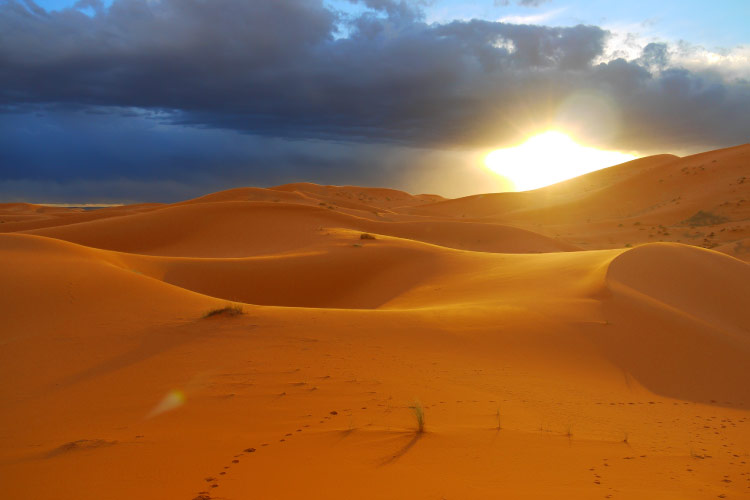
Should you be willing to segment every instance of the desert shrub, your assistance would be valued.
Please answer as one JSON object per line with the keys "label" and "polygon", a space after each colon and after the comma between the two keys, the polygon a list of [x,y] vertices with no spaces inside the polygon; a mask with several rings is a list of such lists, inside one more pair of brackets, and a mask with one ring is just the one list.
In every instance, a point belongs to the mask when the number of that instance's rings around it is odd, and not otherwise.
{"label": "desert shrub", "polygon": [[422,434],[424,431],[424,409],[421,403],[416,400],[409,408],[412,410],[416,420],[417,426],[417,433]]}
{"label": "desert shrub", "polygon": [[220,315],[235,316],[239,315],[244,314],[244,309],[242,305],[236,304],[230,304],[223,307],[219,308],[212,309],[206,312],[203,316],[203,318],[208,318]]}

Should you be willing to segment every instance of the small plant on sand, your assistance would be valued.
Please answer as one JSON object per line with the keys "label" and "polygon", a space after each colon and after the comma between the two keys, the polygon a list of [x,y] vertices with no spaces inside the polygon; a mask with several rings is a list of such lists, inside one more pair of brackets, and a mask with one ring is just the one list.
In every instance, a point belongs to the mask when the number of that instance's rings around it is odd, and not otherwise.
{"label": "small plant on sand", "polygon": [[363,233],[360,235],[360,239],[364,240],[367,239],[371,240],[375,240],[376,238],[375,236],[368,233]]}
{"label": "small plant on sand", "polygon": [[573,425],[569,424],[566,426],[566,430],[565,435],[569,440],[571,439],[573,435],[572,430],[572,426]]}
{"label": "small plant on sand", "polygon": [[208,318],[220,315],[235,316],[239,315],[244,314],[244,309],[242,305],[236,304],[229,304],[223,307],[212,309],[206,312],[203,316],[203,318]]}
{"label": "small plant on sand", "polygon": [[626,444],[629,444],[629,434],[628,432],[624,432],[624,434],[622,442]]}
{"label": "small plant on sand", "polygon": [[417,426],[417,433],[420,434],[424,432],[424,409],[422,405],[418,400],[408,407],[413,411],[416,420]]}
{"label": "small plant on sand", "polygon": [[496,430],[500,430],[502,429],[501,424],[501,418],[500,409],[498,408],[496,412],[496,419],[497,423]]}

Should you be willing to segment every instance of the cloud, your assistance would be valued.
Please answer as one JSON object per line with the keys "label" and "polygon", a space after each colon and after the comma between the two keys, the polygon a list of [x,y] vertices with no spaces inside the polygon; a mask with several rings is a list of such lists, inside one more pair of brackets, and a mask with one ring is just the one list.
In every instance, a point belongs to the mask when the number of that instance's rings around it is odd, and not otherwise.
{"label": "cloud", "polygon": [[[318,181],[335,178],[326,174],[325,165],[357,182],[375,182],[392,167],[356,159],[355,155],[393,150],[401,161],[427,149],[471,151],[516,143],[529,133],[555,125],[559,107],[573,95],[586,91],[617,110],[617,125],[607,137],[584,137],[590,144],[644,152],[693,150],[747,142],[750,128],[750,83],[742,77],[748,52],[731,51],[705,65],[699,50],[659,43],[635,44],[629,54],[608,51],[613,34],[597,26],[553,27],[477,20],[427,24],[417,2],[390,0],[355,0],[363,12],[348,16],[327,7],[322,0],[115,0],[108,8],[94,0],[81,0],[77,8],[46,12],[30,0],[6,0],[0,6],[0,121],[12,135],[0,139],[0,179],[17,182],[32,175],[64,184],[80,179],[111,179],[118,175],[147,182],[154,165],[159,165],[160,180],[172,175],[198,182],[207,176],[232,181],[276,182],[316,171]],[[87,156],[77,163],[73,159],[84,150]],[[54,161],[64,157],[65,168]]]}
{"label": "cloud", "polygon": [[503,23],[520,24],[540,24],[550,20],[558,16],[558,15],[566,10],[566,7],[560,8],[537,14],[523,15],[518,15],[504,16],[498,20]]}
{"label": "cloud", "polygon": [[645,46],[642,51],[642,54],[639,61],[644,67],[658,69],[660,70],[666,68],[669,62],[668,46],[664,43],[658,43],[652,42]]}

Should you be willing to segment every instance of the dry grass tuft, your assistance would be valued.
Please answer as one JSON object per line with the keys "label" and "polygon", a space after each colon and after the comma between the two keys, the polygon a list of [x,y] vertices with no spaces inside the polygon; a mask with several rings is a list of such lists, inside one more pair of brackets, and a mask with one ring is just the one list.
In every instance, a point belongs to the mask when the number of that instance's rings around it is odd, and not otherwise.
{"label": "dry grass tuft", "polygon": [[223,307],[219,308],[212,309],[206,312],[203,316],[203,318],[208,318],[221,315],[232,316],[236,316],[244,314],[244,309],[242,305],[238,304],[230,304]]}
{"label": "dry grass tuft", "polygon": [[416,421],[417,425],[417,433],[421,435],[424,431],[424,409],[422,405],[419,401],[415,401],[409,408],[413,411]]}

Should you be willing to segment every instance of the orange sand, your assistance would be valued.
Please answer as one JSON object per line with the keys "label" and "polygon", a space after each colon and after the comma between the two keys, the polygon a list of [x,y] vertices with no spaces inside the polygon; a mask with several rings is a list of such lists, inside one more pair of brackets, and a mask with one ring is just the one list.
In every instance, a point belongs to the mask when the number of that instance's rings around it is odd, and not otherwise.
{"label": "orange sand", "polygon": [[[750,145],[681,158],[665,155],[641,159],[532,192],[482,195],[452,200],[385,189],[294,184],[267,189],[240,188],[172,205],[147,204],[87,211],[22,204],[0,204],[1,331],[0,344],[0,463],[5,497],[16,500],[364,498],[381,499],[750,499],[750,179]],[[204,315],[231,302],[242,302],[243,314]],[[416,432],[415,400],[424,407],[425,433]]]}

